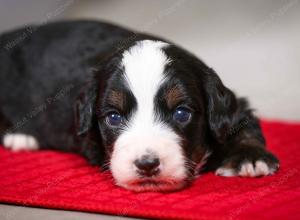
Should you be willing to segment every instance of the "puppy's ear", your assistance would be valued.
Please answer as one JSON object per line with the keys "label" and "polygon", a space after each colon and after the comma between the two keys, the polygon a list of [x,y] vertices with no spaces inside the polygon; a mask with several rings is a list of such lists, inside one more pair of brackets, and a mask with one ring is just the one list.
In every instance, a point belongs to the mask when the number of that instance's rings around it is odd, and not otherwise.
{"label": "puppy's ear", "polygon": [[95,108],[97,95],[97,91],[95,83],[89,83],[83,90],[80,94],[76,102],[76,110],[75,108],[76,115],[75,113],[76,129],[77,135],[82,135],[87,134],[90,129],[91,129],[93,125],[93,120],[95,116],[96,118],[95,112]]}
{"label": "puppy's ear", "polygon": [[224,143],[232,128],[236,123],[239,119],[237,117],[238,105],[238,101],[235,96],[234,93],[224,86],[220,79],[217,75],[212,69],[208,69],[204,76],[203,83],[207,109],[206,110],[208,121],[209,128],[212,134],[216,139],[220,143]]}

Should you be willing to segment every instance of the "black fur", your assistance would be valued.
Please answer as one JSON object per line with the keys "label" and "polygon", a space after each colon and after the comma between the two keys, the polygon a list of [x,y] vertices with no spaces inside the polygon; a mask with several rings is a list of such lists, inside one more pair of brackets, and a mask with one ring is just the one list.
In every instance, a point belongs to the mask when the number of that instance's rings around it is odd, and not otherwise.
{"label": "black fur", "polygon": [[[88,158],[92,164],[101,165],[108,159],[115,139],[120,131],[107,128],[104,122],[104,115],[111,110],[106,101],[107,92],[116,88],[125,92],[127,104],[123,110],[124,115],[129,118],[135,107],[135,100],[122,84],[119,77],[122,72],[119,65],[121,53],[140,39],[160,39],[155,37],[137,33],[123,28],[105,23],[90,21],[79,21],[77,22],[58,22],[39,27],[29,27],[6,33],[0,36],[0,130],[2,137],[6,131],[30,134],[36,137],[43,148],[48,148],[80,152]],[[242,162],[246,160],[254,162],[259,159],[266,161],[270,166],[276,168],[279,160],[265,149],[265,141],[260,128],[258,120],[253,114],[245,99],[237,99],[233,92],[224,86],[215,72],[192,54],[176,46],[171,46],[164,49],[165,53],[173,62],[165,68],[166,73],[170,79],[167,84],[162,86],[156,99],[158,118],[171,124],[179,135],[183,137],[186,156],[191,160],[197,162],[199,155],[209,148],[213,153],[208,162],[206,169],[214,169],[221,165],[229,165],[238,170]],[[185,105],[193,110],[193,121],[185,126],[176,125],[170,118],[170,111],[161,97],[168,86],[173,84],[180,86],[186,95]],[[12,47],[8,47],[12,41],[25,33],[27,33],[25,38]],[[35,29],[32,34],[27,31]]]}

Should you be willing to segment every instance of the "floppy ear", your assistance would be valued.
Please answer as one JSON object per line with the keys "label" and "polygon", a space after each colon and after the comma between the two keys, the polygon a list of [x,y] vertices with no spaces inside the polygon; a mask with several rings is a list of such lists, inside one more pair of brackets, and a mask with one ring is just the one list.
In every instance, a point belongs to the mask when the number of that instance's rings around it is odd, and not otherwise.
{"label": "floppy ear", "polygon": [[79,137],[81,147],[80,152],[83,156],[85,156],[92,165],[100,165],[100,166],[104,165],[105,157],[106,156],[105,151],[103,144],[101,135],[98,129],[97,117],[96,112],[96,103],[98,91],[98,87],[95,82],[91,82],[87,84],[87,85],[80,94],[77,100],[76,105],[76,114],[75,123],[76,133]]}
{"label": "floppy ear", "polygon": [[213,135],[219,143],[224,143],[226,139],[230,133],[230,131],[239,120],[238,109],[238,101],[233,92],[224,86],[222,82],[213,69],[208,69],[204,76],[203,83],[207,109],[206,111],[207,115],[209,128]]}
{"label": "floppy ear", "polygon": [[94,117],[96,117],[95,113],[95,109],[97,93],[96,87],[95,83],[89,83],[83,90],[80,94],[76,102],[76,111],[75,109],[76,115],[75,113],[76,120],[75,118],[76,124],[76,132],[78,136],[82,135],[87,134],[90,129],[91,129],[93,125],[93,121]]}

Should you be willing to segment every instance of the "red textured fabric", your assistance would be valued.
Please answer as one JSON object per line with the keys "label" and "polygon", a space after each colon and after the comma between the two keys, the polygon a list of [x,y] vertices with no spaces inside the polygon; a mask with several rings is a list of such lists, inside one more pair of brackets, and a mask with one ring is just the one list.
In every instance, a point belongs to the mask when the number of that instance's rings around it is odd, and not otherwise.
{"label": "red textured fabric", "polygon": [[290,124],[275,122],[263,122],[262,126],[267,139],[268,147],[280,158],[281,166],[280,171],[275,175],[262,178],[242,178],[238,177],[228,178],[216,176],[212,173],[205,174],[198,178],[191,187],[179,192],[165,194],[161,193],[134,193],[115,186],[109,173],[100,173],[98,168],[92,167],[82,158],[77,155],[51,151],[13,153],[0,147],[0,202],[20,205],[104,213],[109,214],[152,218],[179,219],[300,219],[300,180],[299,176],[300,160],[300,124]]}

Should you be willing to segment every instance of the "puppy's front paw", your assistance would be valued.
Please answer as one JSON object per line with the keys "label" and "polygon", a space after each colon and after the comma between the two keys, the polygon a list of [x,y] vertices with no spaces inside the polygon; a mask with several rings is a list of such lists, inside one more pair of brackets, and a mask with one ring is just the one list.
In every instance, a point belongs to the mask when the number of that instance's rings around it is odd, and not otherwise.
{"label": "puppy's front paw", "polygon": [[261,148],[246,148],[244,149],[240,149],[224,160],[221,167],[216,170],[216,175],[225,176],[229,177],[233,176],[254,177],[270,175],[274,174],[279,168],[279,162],[277,158],[272,154]]}
{"label": "puppy's front paw", "polygon": [[5,148],[10,149],[13,151],[30,150],[37,150],[39,147],[38,141],[32,136],[23,134],[6,134],[3,139],[3,144]]}

